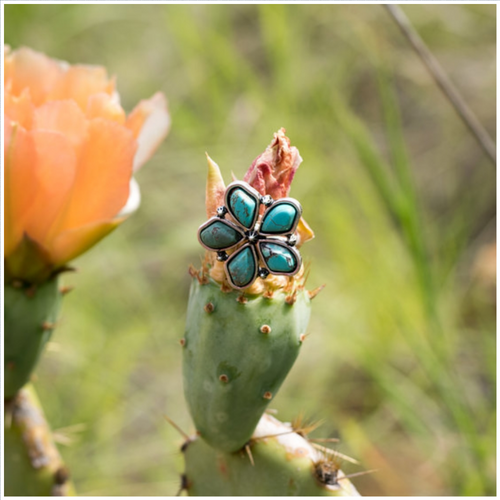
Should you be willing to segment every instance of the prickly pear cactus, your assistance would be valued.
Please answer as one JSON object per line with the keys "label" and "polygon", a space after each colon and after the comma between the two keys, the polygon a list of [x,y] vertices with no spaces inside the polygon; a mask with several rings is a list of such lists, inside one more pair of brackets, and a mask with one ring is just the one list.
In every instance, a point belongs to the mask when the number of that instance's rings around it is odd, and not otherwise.
{"label": "prickly pear cactus", "polygon": [[192,283],[188,308],[186,332],[183,341],[183,365],[185,394],[192,417],[199,433],[213,447],[230,453],[242,448],[250,438],[262,414],[277,392],[297,357],[304,339],[310,315],[310,297],[304,289],[290,295],[281,290],[268,297],[261,295],[243,295],[239,292],[221,292],[220,285],[209,279],[204,280],[194,277]]}
{"label": "prickly pear cactus", "polygon": [[263,415],[246,450],[236,453],[228,453],[212,448],[201,439],[195,438],[184,443],[182,448],[185,461],[185,472],[182,478],[182,487],[191,496],[359,496],[357,490],[339,468],[339,461],[319,451],[303,436],[293,431],[290,425],[282,423],[268,415]]}
{"label": "prickly pear cactus", "polygon": [[33,370],[45,345],[50,338],[58,315],[62,294],[59,290],[57,277],[42,284],[27,287],[22,285],[17,286],[9,285],[4,285],[5,323],[5,343],[4,347],[5,371],[4,389],[5,399],[13,398],[21,387],[28,381]]}

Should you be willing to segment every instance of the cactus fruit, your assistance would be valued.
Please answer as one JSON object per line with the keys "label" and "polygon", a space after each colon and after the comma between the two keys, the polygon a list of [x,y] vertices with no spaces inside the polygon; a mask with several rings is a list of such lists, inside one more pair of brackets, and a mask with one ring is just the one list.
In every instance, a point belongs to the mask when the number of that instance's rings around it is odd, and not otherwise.
{"label": "cactus fruit", "polygon": [[46,422],[41,408],[32,386],[29,384],[20,391],[15,398],[5,404],[4,423],[5,427],[4,432],[5,470],[4,468],[5,492],[6,496],[65,496],[74,495],[74,489],[69,477],[68,470],[64,465],[53,441],[50,429]]}
{"label": "cactus fruit", "polygon": [[4,314],[5,336],[4,357],[5,363],[4,396],[6,400],[13,398],[21,387],[28,381],[33,370],[45,345],[50,338],[58,316],[62,294],[58,286],[58,278],[55,277],[40,285],[26,286],[17,283],[4,285],[4,292],[5,316]]}
{"label": "cactus fruit", "polygon": [[194,276],[189,299],[186,332],[183,342],[183,363],[185,395],[196,427],[201,436],[213,447],[228,452],[240,450],[250,438],[262,414],[278,390],[298,355],[308,324],[310,312],[310,299],[308,293],[303,289],[292,292],[278,291],[268,298],[261,295],[245,296],[236,291],[222,292],[219,285],[210,278],[204,279]]}
{"label": "cactus fruit", "polygon": [[185,472],[182,478],[182,487],[191,496],[359,496],[359,493],[339,468],[339,460],[330,454],[326,454],[313,447],[307,439],[293,430],[291,426],[280,421],[264,413],[248,445],[249,452],[228,453],[212,448],[201,439],[196,438],[186,441],[182,447],[185,463]]}

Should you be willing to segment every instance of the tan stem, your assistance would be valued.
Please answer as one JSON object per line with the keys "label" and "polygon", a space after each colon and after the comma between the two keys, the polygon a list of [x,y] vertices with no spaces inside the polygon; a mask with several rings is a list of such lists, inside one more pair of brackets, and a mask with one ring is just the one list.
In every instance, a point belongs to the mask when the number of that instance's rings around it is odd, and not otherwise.
{"label": "tan stem", "polygon": [[28,383],[11,402],[5,403],[4,418],[5,482],[5,495],[10,496],[71,496],[75,495],[74,487],[69,478],[69,472],[63,462],[54,442],[51,430],[45,418],[42,408],[32,385]]}

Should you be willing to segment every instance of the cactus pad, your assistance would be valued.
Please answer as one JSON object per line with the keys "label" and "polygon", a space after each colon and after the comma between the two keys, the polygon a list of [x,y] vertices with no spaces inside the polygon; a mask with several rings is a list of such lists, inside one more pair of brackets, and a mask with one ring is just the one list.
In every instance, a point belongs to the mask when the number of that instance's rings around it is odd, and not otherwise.
{"label": "cactus pad", "polygon": [[5,285],[4,290],[5,312],[4,316],[5,326],[5,346],[4,357],[5,365],[4,394],[6,400],[15,396],[19,389],[28,381],[43,348],[50,337],[56,321],[61,301],[61,293],[58,288],[58,279],[54,278],[39,286],[28,288]]}
{"label": "cactus pad", "polygon": [[291,427],[265,414],[261,419],[249,446],[253,464],[250,459],[250,455],[244,452],[228,453],[213,449],[200,439],[195,439],[184,444],[185,472],[183,476],[182,486],[190,496],[359,496],[358,492],[337,466],[333,466],[333,481],[329,476],[325,482],[325,475],[317,472],[329,462],[326,456],[317,450],[301,435],[291,432]]}
{"label": "cactus pad", "polygon": [[268,404],[276,394],[298,355],[308,324],[310,312],[310,301],[308,293],[303,289],[296,292],[292,301],[284,292],[275,292],[272,297],[243,295],[237,291],[222,292],[220,286],[211,280],[205,283],[193,278],[189,300],[185,338],[181,342],[183,351],[184,390],[192,418],[199,433],[212,447],[231,453],[242,448],[250,438]]}

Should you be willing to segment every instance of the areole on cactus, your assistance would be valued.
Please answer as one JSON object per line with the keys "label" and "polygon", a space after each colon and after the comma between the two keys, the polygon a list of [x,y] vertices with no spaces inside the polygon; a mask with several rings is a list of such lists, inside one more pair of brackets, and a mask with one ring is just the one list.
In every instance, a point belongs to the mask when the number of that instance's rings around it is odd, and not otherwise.
{"label": "areole on cactus", "polygon": [[[206,195],[207,214],[211,219],[200,228],[200,240],[207,250],[202,268],[198,271],[191,269],[193,280],[190,293],[185,336],[182,340],[184,384],[186,399],[196,427],[202,438],[214,448],[227,452],[240,450],[250,438],[269,402],[273,399],[297,357],[306,335],[310,312],[310,300],[316,293],[306,291],[304,268],[299,255],[289,244],[289,237],[293,235],[298,247],[313,237],[313,232],[301,216],[300,205],[294,200],[287,198],[292,180],[301,160],[298,150],[291,145],[282,128],[263,154],[256,159],[245,176],[247,184],[235,182],[226,188],[218,167],[208,156],[208,175]],[[218,257],[223,249],[231,257],[240,254],[253,244],[259,247],[249,265],[256,267],[257,260],[272,271],[259,276],[251,269],[252,279],[240,286],[235,286],[234,278]],[[278,246],[291,255],[297,255],[295,273],[272,273],[273,269],[262,246],[262,242]],[[236,208],[229,209],[229,222],[216,217],[220,206],[230,206],[232,193],[239,190],[237,202],[248,199],[244,206],[254,208],[240,215]],[[286,207],[287,214],[274,220],[286,221],[281,229],[266,221],[273,207]],[[203,232],[217,224],[232,231],[219,248],[220,234],[207,233],[205,239]],[[255,231],[255,241],[250,241],[250,231]],[[233,235],[239,235],[232,244],[230,240]],[[271,195],[275,203],[266,203]]]}

